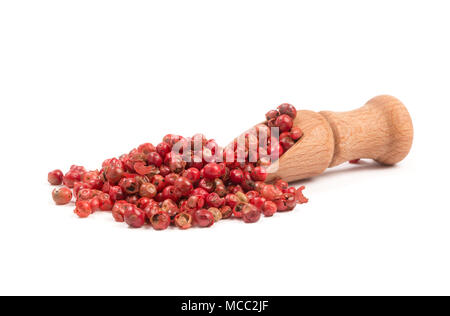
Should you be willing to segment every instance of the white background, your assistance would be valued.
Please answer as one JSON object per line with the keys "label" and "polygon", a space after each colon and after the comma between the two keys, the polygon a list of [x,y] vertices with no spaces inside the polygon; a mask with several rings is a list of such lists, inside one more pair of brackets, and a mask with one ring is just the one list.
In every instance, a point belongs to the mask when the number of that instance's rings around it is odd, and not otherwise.
{"label": "white background", "polygon": [[[1,147],[0,294],[251,295],[374,295],[450,294],[450,230],[448,164],[450,61],[448,1],[136,1],[17,1],[0,2],[0,115]],[[224,145],[242,131],[263,119],[264,112],[283,102],[290,102],[302,109],[339,111],[355,109],[377,94],[394,94],[408,106],[415,125],[415,141],[409,157],[394,168],[381,167],[367,160],[360,166],[347,165],[305,182],[310,203],[250,226],[238,221],[223,221],[210,229],[168,230],[159,233],[150,229],[133,230],[113,221],[109,213],[98,214],[82,221],[72,213],[73,206],[57,207],[52,203],[50,186],[46,182],[47,172],[56,168],[66,169],[73,163],[96,169],[104,159],[123,153],[146,141],[156,143],[168,132],[189,136],[200,131]]]}

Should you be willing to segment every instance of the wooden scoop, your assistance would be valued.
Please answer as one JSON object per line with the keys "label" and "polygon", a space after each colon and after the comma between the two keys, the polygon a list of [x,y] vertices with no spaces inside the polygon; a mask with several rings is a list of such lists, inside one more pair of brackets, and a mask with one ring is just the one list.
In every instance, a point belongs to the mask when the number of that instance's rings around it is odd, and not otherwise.
{"label": "wooden scoop", "polygon": [[328,111],[316,112],[304,110],[298,111],[294,124],[302,129],[304,133],[303,137],[290,149],[279,158],[279,166],[272,164],[268,169],[267,182],[272,182],[278,179],[282,179],[289,182],[303,179],[319,175],[327,169],[351,160],[362,158],[374,159],[381,164],[392,165],[404,159],[411,149],[413,137],[413,128],[412,121],[407,109],[397,98],[387,95],[381,95],[370,100],[362,107],[356,110],[348,112],[332,112]]}

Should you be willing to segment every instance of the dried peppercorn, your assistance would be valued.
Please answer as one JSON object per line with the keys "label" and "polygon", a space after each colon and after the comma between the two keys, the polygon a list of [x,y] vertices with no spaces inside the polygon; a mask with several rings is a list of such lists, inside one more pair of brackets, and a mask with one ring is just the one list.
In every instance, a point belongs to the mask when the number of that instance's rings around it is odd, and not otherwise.
{"label": "dried peppercorn", "polygon": [[124,215],[124,219],[127,224],[131,227],[134,228],[138,228],[142,227],[145,223],[145,214],[142,210],[137,207],[133,205],[132,207],[127,207],[125,210]]}
{"label": "dried peppercorn", "polygon": [[253,223],[257,222],[260,218],[261,214],[260,210],[255,206],[251,204],[247,204],[241,209],[242,219],[247,223]]}
{"label": "dried peppercorn", "polygon": [[158,192],[157,189],[157,188],[154,184],[150,183],[146,182],[148,183],[142,183],[140,186],[139,191],[139,195],[142,197],[146,197],[150,199],[154,198]]}
{"label": "dried peppercorn", "polygon": [[76,203],[76,207],[73,212],[81,218],[85,218],[92,214],[92,209],[90,204],[89,201],[77,201]]}
{"label": "dried peppercorn", "polygon": [[263,212],[264,216],[269,217],[273,216],[277,211],[277,207],[275,203],[271,201],[265,201],[265,202],[262,208],[262,214]]}
{"label": "dried peppercorn", "polygon": [[54,170],[48,173],[48,182],[52,185],[61,185],[63,181],[63,174],[61,170],[57,169],[58,170]]}
{"label": "dried peppercorn", "polygon": [[55,189],[53,190],[52,195],[54,202],[58,205],[63,205],[67,204],[71,201],[72,197],[72,193],[70,189],[66,187],[61,187],[63,188]]}
{"label": "dried peppercorn", "polygon": [[170,224],[171,220],[169,215],[165,212],[164,211],[160,211],[155,214],[152,215],[150,219],[150,222],[152,226],[155,230],[163,230],[168,228]]}
{"label": "dried peppercorn", "polygon": [[225,205],[220,208],[220,212],[222,213],[222,219],[226,219],[231,217],[233,214],[233,210],[229,205]]}
{"label": "dried peppercorn", "polygon": [[238,202],[233,209],[233,216],[237,218],[241,218],[242,216],[242,212],[243,208],[249,203],[243,202]]}
{"label": "dried peppercorn", "polygon": [[132,205],[127,202],[123,200],[119,201],[117,201],[114,205],[112,209],[112,213],[113,217],[116,222],[124,222],[124,215],[127,208],[133,207],[133,205]]}
{"label": "dried peppercorn", "polygon": [[213,215],[214,221],[215,222],[217,222],[222,219],[222,215],[221,211],[217,208],[216,207],[212,207],[207,210]]}
{"label": "dried peppercorn", "polygon": [[186,213],[180,213],[176,215],[174,221],[176,226],[180,228],[181,229],[187,229],[191,227],[192,227],[192,217],[190,214]]}
{"label": "dried peppercorn", "polygon": [[214,223],[214,218],[213,214],[209,211],[205,209],[201,209],[194,212],[194,216],[193,217],[196,224],[201,227],[209,227],[213,225]]}

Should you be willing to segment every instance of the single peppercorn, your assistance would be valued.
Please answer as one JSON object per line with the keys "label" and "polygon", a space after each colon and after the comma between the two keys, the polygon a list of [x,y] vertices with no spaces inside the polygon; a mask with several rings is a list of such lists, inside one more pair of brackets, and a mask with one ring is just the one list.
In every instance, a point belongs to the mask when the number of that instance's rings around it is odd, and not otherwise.
{"label": "single peppercorn", "polygon": [[208,195],[206,199],[206,203],[209,207],[213,207],[218,208],[225,204],[225,200],[218,195],[218,194],[213,192]]}
{"label": "single peppercorn", "polygon": [[155,214],[152,215],[150,219],[150,222],[152,226],[155,230],[163,230],[168,228],[170,224],[171,220],[169,215],[165,212],[164,211],[160,211]]}
{"label": "single peppercorn", "polygon": [[247,204],[242,208],[241,212],[242,214],[242,219],[247,223],[253,223],[257,222],[260,218],[261,214],[260,210],[255,206],[251,204]]}
{"label": "single peppercorn", "polygon": [[54,170],[48,173],[48,182],[52,185],[61,185],[63,181],[63,175],[62,171],[57,169],[58,170]]}
{"label": "single peppercorn", "polygon": [[71,201],[72,197],[72,193],[70,189],[66,187],[61,187],[63,188],[54,189],[52,193],[52,197],[54,201],[57,205],[63,205],[67,204]]}
{"label": "single peppercorn", "polygon": [[242,184],[242,183],[244,179],[244,174],[242,170],[240,169],[232,169],[230,173],[230,179],[233,183],[238,184]]}
{"label": "single peppercorn", "polygon": [[92,209],[89,201],[77,201],[76,203],[76,207],[73,212],[81,218],[85,218],[92,214]]}
{"label": "single peppercorn", "polygon": [[251,174],[252,179],[255,181],[265,181],[267,177],[267,173],[265,169],[262,167],[259,166],[254,168]]}
{"label": "single peppercorn", "polygon": [[145,197],[151,199],[155,197],[158,192],[157,193],[157,189],[155,185],[151,183],[144,183],[140,185],[139,194],[141,197]]}
{"label": "single peppercorn", "polygon": [[175,188],[179,190],[181,192],[182,196],[188,196],[191,191],[193,190],[193,186],[189,179],[185,177],[179,177],[175,182],[174,184]]}
{"label": "single peppercorn", "polygon": [[266,120],[269,121],[273,119],[275,119],[281,114],[276,110],[269,110],[271,111],[267,112],[265,116],[266,116]]}
{"label": "single peppercorn", "polygon": [[190,214],[186,213],[180,213],[176,215],[174,221],[175,225],[181,229],[187,229],[191,227],[192,227],[192,217]]}
{"label": "single peppercorn", "polygon": [[133,206],[125,209],[124,215],[124,219],[127,224],[131,227],[134,228],[138,228],[142,227],[145,223],[145,214],[142,210],[135,206]]}
{"label": "single peppercorn", "polygon": [[226,219],[231,217],[233,214],[233,210],[230,206],[226,205],[225,205],[220,208],[220,212],[222,213],[222,219]]}
{"label": "single peppercorn", "polygon": [[195,210],[193,218],[196,224],[201,227],[209,227],[213,225],[214,223],[214,217],[212,213],[205,209],[200,209],[196,211]]}
{"label": "single peppercorn", "polygon": [[215,222],[217,222],[222,219],[222,214],[220,210],[218,208],[214,207],[211,207],[207,210],[213,215],[214,221]]}
{"label": "single peppercorn", "polygon": [[290,132],[290,134],[291,138],[295,141],[299,140],[303,135],[303,131],[298,127],[293,127]]}
{"label": "single peppercorn", "polygon": [[137,179],[131,178],[124,178],[120,180],[119,185],[123,191],[124,192],[127,194],[131,195],[136,193],[139,192],[139,185],[136,180]]}
{"label": "single peppercorn", "polygon": [[285,114],[278,116],[275,122],[275,126],[279,128],[281,133],[285,132],[289,132],[293,126],[293,119],[289,116]]}
{"label": "single peppercorn", "polygon": [[292,105],[288,103],[284,103],[278,106],[278,111],[283,115],[287,115],[293,119],[295,119],[297,114],[297,112],[296,108]]}
{"label": "single peppercorn", "polygon": [[221,176],[222,170],[220,166],[216,163],[208,163],[203,169],[205,178],[214,180],[212,179],[218,178]]}
{"label": "single peppercorn", "polygon": [[265,201],[263,206],[262,209],[262,214],[263,212],[264,216],[269,217],[273,216],[277,211],[277,207],[275,203],[271,201]]}

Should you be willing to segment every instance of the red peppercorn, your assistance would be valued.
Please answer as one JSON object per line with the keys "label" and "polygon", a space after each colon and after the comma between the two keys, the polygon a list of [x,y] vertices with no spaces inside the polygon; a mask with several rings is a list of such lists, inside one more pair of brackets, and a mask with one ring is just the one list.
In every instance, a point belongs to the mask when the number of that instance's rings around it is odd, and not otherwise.
{"label": "red peppercorn", "polygon": [[213,215],[214,221],[215,222],[217,222],[222,219],[222,215],[221,211],[217,208],[213,207],[211,207],[207,210]]}
{"label": "red peppercorn", "polygon": [[260,210],[258,210],[258,208],[251,204],[246,204],[242,209],[241,211],[242,215],[242,219],[247,223],[253,223],[257,222],[260,218],[261,214]]}
{"label": "red peppercorn", "polygon": [[289,150],[294,144],[294,140],[291,137],[290,133],[286,132],[285,132],[280,135],[280,143],[284,150],[285,151]]}
{"label": "red peppercorn", "polygon": [[154,198],[155,197],[157,193],[157,189],[155,185],[147,182],[148,183],[142,183],[139,190],[139,195],[142,197],[146,197],[150,199]]}
{"label": "red peppercorn", "polygon": [[92,212],[91,206],[89,201],[77,201],[76,203],[76,207],[74,211],[74,213],[78,215],[81,218],[85,218],[89,216]]}
{"label": "red peppercorn", "polygon": [[124,218],[125,222],[131,227],[134,228],[138,228],[142,227],[145,223],[145,214],[142,210],[135,206],[131,206],[133,207],[128,207],[125,209]]}
{"label": "red peppercorn", "polygon": [[129,203],[135,205],[137,205],[137,203],[139,199],[138,195],[134,194],[135,195],[130,195],[126,196],[126,199],[125,200]]}
{"label": "red peppercorn", "polygon": [[298,127],[293,127],[290,132],[290,134],[291,138],[295,141],[299,140],[303,135],[303,131]]}
{"label": "red peppercorn", "polygon": [[90,189],[80,189],[77,194],[76,196],[76,200],[89,200],[93,198],[94,196],[94,191]]}
{"label": "red peppercorn", "polygon": [[167,185],[171,185],[173,186],[178,178],[181,177],[177,174],[175,173],[171,173],[165,176],[165,181]]}
{"label": "red peppercorn", "polygon": [[48,182],[52,185],[61,185],[63,180],[63,175],[62,171],[57,169],[58,170],[54,170],[48,173]]}
{"label": "red peppercorn", "polygon": [[169,215],[172,220],[179,212],[179,209],[177,205],[173,200],[169,199],[166,199],[161,205],[161,210]]}
{"label": "red peppercorn", "polygon": [[273,119],[275,119],[281,114],[276,110],[270,110],[270,111],[266,113],[266,120],[269,121]]}
{"label": "red peppercorn", "polygon": [[192,227],[192,217],[190,214],[186,213],[180,213],[176,215],[174,221],[175,225],[181,229],[187,229],[191,227]]}
{"label": "red peppercorn", "polygon": [[277,211],[277,207],[275,203],[271,201],[265,201],[263,206],[262,211],[264,215],[264,216],[269,217],[273,216]]}
{"label": "red peppercorn", "polygon": [[217,184],[214,192],[218,194],[221,197],[227,196],[226,195],[228,191],[226,188],[226,186],[222,184],[219,184],[218,186]]}
{"label": "red peppercorn", "polygon": [[279,212],[283,212],[288,211],[288,208],[286,198],[283,196],[281,196],[273,200],[277,207],[277,211]]}
{"label": "red peppercorn", "polygon": [[124,222],[124,215],[127,208],[132,207],[134,206],[130,204],[123,200],[119,201],[117,201],[114,205],[112,209],[112,215],[116,222]]}
{"label": "red peppercorn", "polygon": [[190,194],[193,189],[193,186],[191,182],[188,178],[184,177],[180,177],[175,181],[174,186],[174,187],[180,191],[182,195],[182,196],[186,196]]}
{"label": "red peppercorn", "polygon": [[266,201],[266,199],[258,196],[259,197],[255,197],[251,199],[250,198],[250,203],[256,207],[257,207],[258,210],[262,211],[264,205]]}
{"label": "red peppercorn", "polygon": [[196,168],[192,167],[183,172],[183,177],[187,178],[193,185],[197,184],[200,180],[200,170]]}
{"label": "red peppercorn", "polygon": [[158,144],[156,148],[158,154],[164,159],[169,152],[171,152],[171,146],[168,144],[164,142],[159,144]]}
{"label": "red peppercorn", "polygon": [[154,145],[150,143],[143,143],[145,144],[141,144],[137,149],[137,151],[141,153],[148,154],[156,151],[156,149]]}
{"label": "red peppercorn", "polygon": [[226,219],[231,217],[233,214],[233,210],[230,206],[226,205],[225,205],[220,208],[220,212],[222,213],[222,219]]}
{"label": "red peppercorn", "polygon": [[171,172],[169,167],[165,165],[163,165],[159,168],[160,170],[160,175],[164,177],[170,173]]}
{"label": "red peppercorn", "polygon": [[209,227],[213,225],[214,223],[214,218],[212,213],[205,209],[201,209],[194,212],[194,217],[193,217],[196,224],[201,227]]}
{"label": "red peppercorn", "polygon": [[148,154],[147,159],[148,164],[153,165],[157,167],[159,167],[162,165],[163,161],[163,159],[159,153],[155,152],[150,152],[152,153]]}
{"label": "red peppercorn", "polygon": [[191,195],[186,202],[186,204],[185,205],[188,210],[197,210],[203,208],[203,207],[205,204],[205,199],[203,196],[195,195]]}
{"label": "red peppercorn", "polygon": [[124,172],[124,169],[120,167],[113,166],[109,166],[106,168],[105,175],[106,179],[112,184],[117,184],[123,176]]}
{"label": "red peppercorn", "polygon": [[61,187],[63,188],[54,189],[52,193],[52,197],[54,201],[57,205],[63,205],[67,204],[71,201],[72,197],[72,193],[70,189],[66,187]]}
{"label": "red peppercorn", "polygon": [[259,166],[254,168],[251,174],[252,179],[255,181],[265,181],[267,176],[267,174],[266,170],[262,167]]}
{"label": "red peppercorn", "polygon": [[113,206],[113,203],[109,195],[110,194],[104,193],[100,193],[97,198],[99,201],[99,206],[100,210],[104,211],[108,211],[112,210]]}
{"label": "red peppercorn", "polygon": [[238,202],[233,209],[233,216],[237,218],[241,218],[242,216],[242,212],[243,208],[249,203],[242,202]]}
{"label": "red peppercorn", "polygon": [[282,196],[282,191],[273,185],[265,185],[261,192],[261,196],[263,197],[267,200],[272,201]]}
{"label": "red peppercorn", "polygon": [[90,200],[89,199],[89,203],[91,208],[92,213],[93,213],[100,210],[100,201],[98,197],[95,197]]}
{"label": "red peppercorn", "polygon": [[289,116],[285,114],[284,114],[282,115],[281,115],[276,119],[275,124],[276,127],[279,127],[281,133],[285,132],[289,132],[293,126],[293,119]]}
{"label": "red peppercorn", "polygon": [[65,185],[70,188],[73,188],[75,182],[80,182],[81,180],[81,174],[79,171],[75,170],[70,170],[64,175],[63,180],[64,185]]}
{"label": "red peppercorn", "polygon": [[144,212],[145,213],[147,218],[150,220],[151,217],[155,214],[162,211],[160,207],[158,202],[155,201],[148,204],[148,205],[143,208],[141,208]]}
{"label": "red peppercorn", "polygon": [[123,192],[121,187],[119,186],[112,186],[111,188],[110,186],[109,193],[110,197],[112,200],[113,201],[123,200],[125,197],[124,193]]}
{"label": "red peppercorn", "polygon": [[289,193],[285,193],[284,196],[284,198],[287,210],[289,211],[294,209],[297,203],[296,196],[295,198],[295,194]]}
{"label": "red peppercorn", "polygon": [[155,175],[152,179],[152,183],[156,188],[158,192],[161,192],[167,185],[166,180],[165,182],[165,177],[164,177],[160,175]]}
{"label": "red peppercorn", "polygon": [[215,189],[215,184],[213,180],[209,179],[206,179],[204,178],[200,180],[198,187],[201,188],[209,193],[212,193]]}
{"label": "red peppercorn", "polygon": [[240,202],[240,199],[234,194],[227,194],[225,197],[225,201],[226,205],[231,206],[229,207],[233,208],[237,205],[236,204]]}
{"label": "red peppercorn", "polygon": [[168,228],[170,224],[171,220],[169,215],[165,212],[161,211],[154,214],[152,215],[150,219],[150,222],[152,226],[155,230],[163,230]]}
{"label": "red peppercorn", "polygon": [[221,199],[220,196],[216,193],[213,192],[208,195],[206,199],[206,203],[209,207],[213,207],[218,208],[224,205],[225,201],[222,197]]}
{"label": "red peppercorn", "polygon": [[222,172],[222,170],[220,166],[216,163],[208,163],[203,169],[205,178],[209,179],[213,179],[218,178],[221,176]]}
{"label": "red peppercorn", "polygon": [[240,169],[232,169],[230,173],[230,179],[233,183],[238,184],[242,184],[242,183],[244,179],[244,174],[242,170]]}
{"label": "red peppercorn", "polygon": [[289,186],[288,182],[287,182],[283,180],[280,179],[275,182],[275,186],[280,190],[282,191],[287,190]]}
{"label": "red peppercorn", "polygon": [[131,195],[136,193],[139,192],[139,185],[136,180],[137,179],[131,178],[122,178],[124,179],[120,180],[119,185],[123,191],[124,192],[127,194]]}
{"label": "red peppercorn", "polygon": [[164,200],[170,199],[176,202],[180,199],[182,195],[180,190],[178,190],[175,186],[171,185],[164,188],[164,190],[162,192],[162,196]]}
{"label": "red peppercorn", "polygon": [[287,103],[283,103],[278,107],[278,111],[283,115],[284,114],[289,116],[293,119],[295,119],[297,114],[297,112],[296,108],[292,105]]}
{"label": "red peppercorn", "polygon": [[137,202],[136,206],[141,209],[143,210],[151,203],[155,201],[147,197],[141,197]]}

